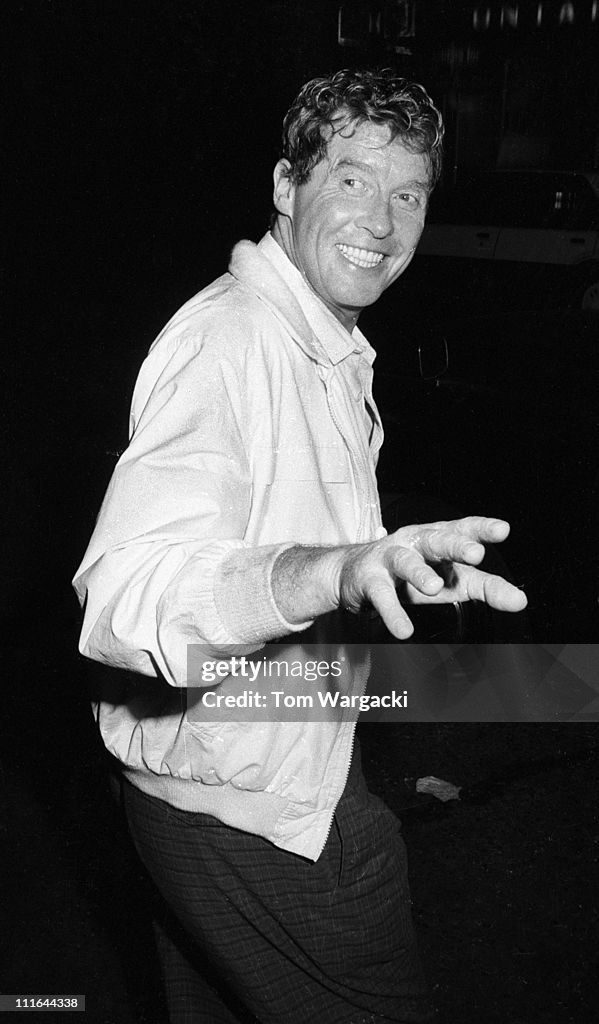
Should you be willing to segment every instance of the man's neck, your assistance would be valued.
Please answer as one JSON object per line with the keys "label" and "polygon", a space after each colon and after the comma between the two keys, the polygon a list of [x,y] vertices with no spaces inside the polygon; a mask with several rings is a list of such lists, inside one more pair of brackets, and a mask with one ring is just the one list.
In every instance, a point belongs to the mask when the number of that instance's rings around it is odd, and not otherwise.
{"label": "man's neck", "polygon": [[348,311],[344,318],[332,309],[328,305],[310,284],[295,255],[295,247],[293,243],[293,228],[290,219],[279,215],[271,228],[271,235],[283,251],[291,263],[301,275],[306,285],[318,300],[351,335],[358,321],[359,310],[354,315]]}

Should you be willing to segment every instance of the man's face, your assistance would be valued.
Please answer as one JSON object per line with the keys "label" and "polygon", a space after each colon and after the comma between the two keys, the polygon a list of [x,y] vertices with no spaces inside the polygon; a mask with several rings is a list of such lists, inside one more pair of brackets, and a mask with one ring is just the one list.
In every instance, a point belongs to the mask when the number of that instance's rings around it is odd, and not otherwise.
{"label": "man's face", "polygon": [[306,184],[294,185],[286,175],[286,161],[280,161],[275,172],[275,203],[279,212],[287,216],[277,218],[281,229],[278,239],[289,257],[315,291],[344,326],[351,330],[363,308],[375,302],[408,266],[423,229],[429,189],[429,172],[426,155],[411,152],[398,140],[390,141],[390,130],[385,126],[366,122],[348,126],[331,136],[325,157],[315,166]]}

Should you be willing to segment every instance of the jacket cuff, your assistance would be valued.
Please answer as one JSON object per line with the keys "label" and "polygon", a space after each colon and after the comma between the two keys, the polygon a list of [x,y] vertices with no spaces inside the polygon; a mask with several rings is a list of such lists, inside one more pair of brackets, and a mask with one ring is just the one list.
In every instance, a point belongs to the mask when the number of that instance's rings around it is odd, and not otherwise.
{"label": "jacket cuff", "polygon": [[309,620],[300,624],[291,624],[281,614],[275,602],[271,585],[271,576],[274,563],[282,552],[294,546],[294,542],[276,545],[237,549],[221,564],[214,578],[214,600],[220,619],[228,634],[235,638],[236,643],[265,643],[308,628],[314,620]]}

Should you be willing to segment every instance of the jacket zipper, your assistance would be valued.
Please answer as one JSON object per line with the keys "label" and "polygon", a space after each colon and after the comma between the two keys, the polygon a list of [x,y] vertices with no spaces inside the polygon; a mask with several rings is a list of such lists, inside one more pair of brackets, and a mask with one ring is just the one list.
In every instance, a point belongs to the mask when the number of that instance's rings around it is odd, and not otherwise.
{"label": "jacket zipper", "polygon": [[[364,529],[367,512],[373,497],[368,465],[360,453],[353,446],[346,432],[341,427],[334,405],[334,401],[327,378],[326,372],[319,366],[319,372],[325,387],[328,407],[332,420],[348,448],[353,463],[354,483],[360,499],[359,480],[364,479],[367,485],[367,502],[360,511],[360,517],[358,531],[358,540],[361,541],[364,535]],[[359,712],[352,721],[340,724],[350,724],[350,743],[349,756],[346,760],[343,782],[340,792],[340,797],[345,790],[351,767],[355,744],[355,735]],[[332,811],[324,839],[318,853],[318,858],[324,849],[331,833],[337,804]],[[362,469],[362,476],[357,472]]]}

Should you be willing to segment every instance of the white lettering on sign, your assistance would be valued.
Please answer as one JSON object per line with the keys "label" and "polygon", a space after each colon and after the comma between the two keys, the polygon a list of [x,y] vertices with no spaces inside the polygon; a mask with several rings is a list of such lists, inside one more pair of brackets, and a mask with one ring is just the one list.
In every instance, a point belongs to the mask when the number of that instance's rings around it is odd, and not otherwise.
{"label": "white lettering on sign", "polygon": [[583,0],[567,2],[559,4],[548,4],[543,0],[539,0],[534,8],[517,3],[505,3],[494,6],[484,5],[472,7],[472,26],[475,32],[483,32],[495,29],[512,31],[529,26],[540,28],[544,27],[574,25],[581,26],[599,24],[599,0]]}
{"label": "white lettering on sign", "polygon": [[512,4],[508,5],[506,4],[501,7],[500,23],[502,28],[506,25],[510,27],[517,28],[518,24],[518,18],[519,10],[518,5]]}
{"label": "white lettering on sign", "polygon": [[490,8],[481,9],[476,7],[473,11],[473,26],[475,30],[482,30],[489,29],[491,22],[491,12]]}

